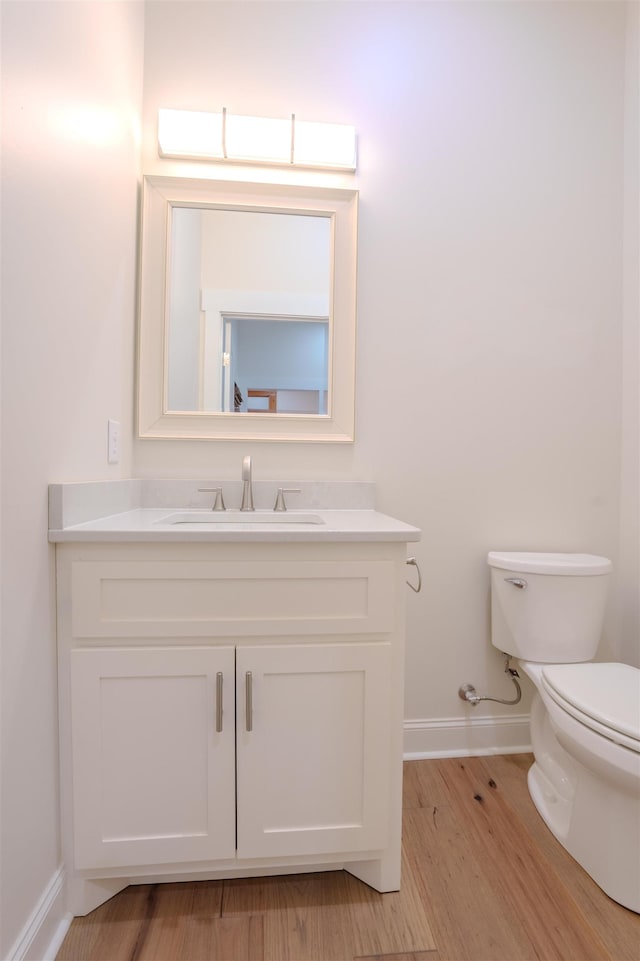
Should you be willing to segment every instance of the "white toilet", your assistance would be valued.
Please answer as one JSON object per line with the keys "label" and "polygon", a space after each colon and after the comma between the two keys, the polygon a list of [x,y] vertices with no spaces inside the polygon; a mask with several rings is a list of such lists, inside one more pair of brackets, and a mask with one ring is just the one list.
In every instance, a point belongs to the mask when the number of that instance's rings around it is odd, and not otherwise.
{"label": "white toilet", "polygon": [[553,834],[612,899],[640,914],[640,670],[622,663],[592,663],[601,634],[611,563],[605,558],[582,554],[490,552],[492,611],[492,643],[502,652],[518,658],[520,666],[537,687],[531,711],[531,736],[535,761],[528,773],[529,790],[535,806]]}

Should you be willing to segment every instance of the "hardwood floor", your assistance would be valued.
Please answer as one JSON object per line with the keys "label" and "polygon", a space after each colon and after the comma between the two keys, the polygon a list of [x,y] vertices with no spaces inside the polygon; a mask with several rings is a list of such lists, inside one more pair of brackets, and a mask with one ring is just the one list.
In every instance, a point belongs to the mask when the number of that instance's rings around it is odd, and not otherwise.
{"label": "hardwood floor", "polygon": [[381,895],[344,872],[227,881],[131,886],[85,918],[75,918],[55,961],[354,961],[544,961],[637,961],[640,957],[640,917],[611,901],[553,838],[532,805],[525,782],[530,755],[503,756],[405,762],[403,842],[404,856],[402,891]]}

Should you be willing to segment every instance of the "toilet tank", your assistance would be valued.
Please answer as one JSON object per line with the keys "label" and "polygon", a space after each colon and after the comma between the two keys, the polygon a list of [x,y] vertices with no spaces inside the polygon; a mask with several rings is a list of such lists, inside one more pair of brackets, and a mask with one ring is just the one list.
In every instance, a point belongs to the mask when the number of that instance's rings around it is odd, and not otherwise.
{"label": "toilet tank", "polygon": [[594,657],[601,634],[612,563],[606,558],[588,554],[537,553],[525,552],[489,552],[487,561],[491,569],[491,636],[493,645],[503,652],[524,660],[546,663],[566,663],[588,661]]}

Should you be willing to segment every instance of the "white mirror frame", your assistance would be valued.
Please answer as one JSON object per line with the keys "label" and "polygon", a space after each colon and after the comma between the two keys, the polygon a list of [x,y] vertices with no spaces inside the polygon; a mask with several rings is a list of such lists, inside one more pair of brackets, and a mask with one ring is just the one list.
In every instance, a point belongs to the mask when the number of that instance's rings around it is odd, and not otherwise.
{"label": "white mirror frame", "polygon": [[[354,441],[355,403],[356,286],[358,191],[349,189],[222,181],[156,176],[144,176],[140,263],[140,291],[138,345],[138,433],[141,438],[250,440],[348,443]],[[171,411],[167,409],[168,329],[167,304],[172,206],[185,206],[330,216],[332,221],[333,252],[330,299],[331,339],[329,366],[329,409],[326,415],[247,413],[243,412]]]}

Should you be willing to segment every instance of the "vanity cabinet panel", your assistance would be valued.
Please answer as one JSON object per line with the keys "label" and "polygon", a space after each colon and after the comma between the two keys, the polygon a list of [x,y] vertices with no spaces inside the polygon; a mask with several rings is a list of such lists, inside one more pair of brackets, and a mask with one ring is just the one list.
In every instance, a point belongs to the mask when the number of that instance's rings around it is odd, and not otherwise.
{"label": "vanity cabinet panel", "polygon": [[235,799],[234,648],[225,646],[216,648],[114,649],[74,650],[71,654],[72,753],[75,867],[95,868],[134,864],[153,864],[233,857],[235,853]]}
{"label": "vanity cabinet panel", "polygon": [[200,561],[111,561],[105,559],[76,561],[71,567],[73,635],[91,638],[184,636],[189,637],[251,636],[257,633],[270,636],[297,635],[301,633],[344,634],[390,631],[394,622],[393,565],[384,560],[307,560],[301,561],[275,560],[268,564],[248,560]]}
{"label": "vanity cabinet panel", "polygon": [[239,647],[237,653],[237,779],[238,857],[260,857],[382,849],[387,842],[389,809],[389,734],[390,712],[389,675],[391,650],[389,644],[274,645]]}

